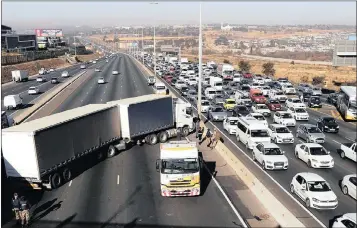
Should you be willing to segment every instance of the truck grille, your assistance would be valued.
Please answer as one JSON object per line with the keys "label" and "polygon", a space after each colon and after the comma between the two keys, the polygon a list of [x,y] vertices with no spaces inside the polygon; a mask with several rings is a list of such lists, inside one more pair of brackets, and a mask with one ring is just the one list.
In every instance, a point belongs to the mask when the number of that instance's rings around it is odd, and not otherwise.
{"label": "truck grille", "polygon": [[174,181],[170,181],[170,185],[174,186],[178,186],[185,185],[185,186],[189,185],[191,181],[189,180],[180,181],[176,181],[172,180]]}

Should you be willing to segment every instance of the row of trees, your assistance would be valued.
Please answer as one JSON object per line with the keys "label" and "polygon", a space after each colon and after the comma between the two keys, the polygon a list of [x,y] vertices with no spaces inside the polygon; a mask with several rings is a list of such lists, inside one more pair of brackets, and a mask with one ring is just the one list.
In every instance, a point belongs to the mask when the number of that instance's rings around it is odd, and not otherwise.
{"label": "row of trees", "polygon": [[[266,75],[273,76],[275,75],[274,63],[270,62],[269,62],[262,64],[262,73]],[[251,64],[247,61],[241,60],[238,64],[240,70],[244,72],[250,72],[251,68]],[[229,60],[225,59],[224,59],[223,63],[231,64]]]}

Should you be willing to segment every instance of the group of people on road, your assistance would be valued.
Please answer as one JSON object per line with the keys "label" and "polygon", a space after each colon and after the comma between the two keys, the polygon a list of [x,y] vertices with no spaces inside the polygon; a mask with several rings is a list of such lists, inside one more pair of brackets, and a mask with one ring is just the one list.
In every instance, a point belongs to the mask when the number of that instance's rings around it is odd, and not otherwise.
{"label": "group of people on road", "polygon": [[17,224],[21,224],[22,227],[27,227],[29,223],[30,215],[29,211],[31,206],[27,199],[23,196],[19,197],[17,193],[14,193],[14,197],[12,200],[12,210],[14,211]]}
{"label": "group of people on road", "polygon": [[211,147],[209,148],[214,149],[220,139],[220,133],[216,130],[218,129],[214,129],[212,134],[212,130],[208,128],[204,137],[203,138],[204,131],[204,127],[201,127],[200,125],[200,121],[197,121],[196,124],[196,139],[197,137],[199,141],[199,145],[200,145],[207,139],[209,140],[207,146],[207,147]]}

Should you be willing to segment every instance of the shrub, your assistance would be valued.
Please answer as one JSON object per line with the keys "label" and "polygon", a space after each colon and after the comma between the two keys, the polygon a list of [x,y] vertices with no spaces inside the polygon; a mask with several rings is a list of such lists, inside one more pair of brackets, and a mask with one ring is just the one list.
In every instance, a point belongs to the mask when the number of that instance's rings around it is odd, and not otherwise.
{"label": "shrub", "polygon": [[313,78],[312,83],[314,85],[323,84],[323,83],[325,80],[325,76],[317,76]]}
{"label": "shrub", "polygon": [[224,58],[223,63],[228,64],[230,64],[230,61],[226,59],[225,60]]}
{"label": "shrub", "polygon": [[241,71],[248,72],[250,71],[251,67],[250,63],[247,61],[242,60],[238,62],[240,63],[238,64]]}
{"label": "shrub", "polygon": [[263,70],[262,69],[263,74],[271,76],[274,76],[275,74],[274,63],[270,62],[266,63],[265,62],[262,66]]}

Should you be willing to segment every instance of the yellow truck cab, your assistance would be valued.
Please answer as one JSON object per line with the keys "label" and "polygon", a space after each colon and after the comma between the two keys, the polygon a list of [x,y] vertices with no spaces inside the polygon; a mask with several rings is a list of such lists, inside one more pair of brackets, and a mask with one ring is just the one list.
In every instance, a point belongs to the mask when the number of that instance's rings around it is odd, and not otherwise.
{"label": "yellow truck cab", "polygon": [[156,169],[160,174],[161,195],[165,197],[184,196],[197,196],[201,194],[200,183],[200,175],[202,164],[202,159],[199,155],[197,146],[195,142],[181,141],[170,141],[170,142],[160,144],[160,158],[156,162]]}

